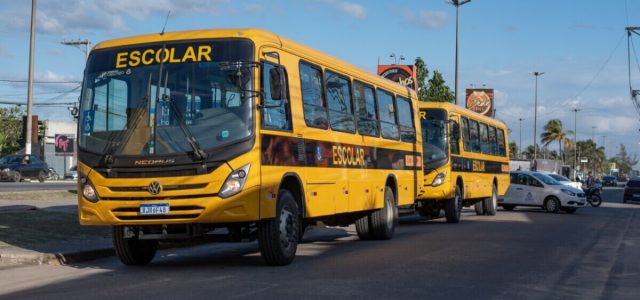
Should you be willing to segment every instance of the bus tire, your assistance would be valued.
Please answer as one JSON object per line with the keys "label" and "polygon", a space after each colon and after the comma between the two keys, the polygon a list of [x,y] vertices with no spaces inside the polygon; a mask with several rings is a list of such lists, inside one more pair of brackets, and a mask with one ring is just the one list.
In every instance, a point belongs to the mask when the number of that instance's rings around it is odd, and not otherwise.
{"label": "bus tire", "polygon": [[145,265],[151,262],[157,252],[158,244],[158,240],[141,240],[137,237],[125,238],[125,226],[112,226],[112,239],[115,252],[122,263],[126,265]]}
{"label": "bus tire", "polygon": [[356,230],[356,231],[360,240],[372,240],[373,236],[371,230],[370,221],[370,215],[366,215],[356,220],[355,224]]}
{"label": "bus tire", "polygon": [[389,186],[386,186],[384,192],[384,204],[383,208],[372,213],[370,217],[371,223],[371,232],[375,240],[388,240],[392,238],[395,230],[395,227],[398,222],[398,211],[393,191]]}
{"label": "bus tire", "polygon": [[486,215],[492,216],[496,215],[497,211],[497,204],[498,199],[497,190],[497,186],[493,183],[492,190],[492,194],[490,198],[486,199],[483,201],[484,205],[484,211]]}
{"label": "bus tire", "polygon": [[484,202],[485,200],[477,202],[474,205],[474,210],[475,208],[476,215],[485,215],[485,204]]}
{"label": "bus tire", "polygon": [[301,227],[301,220],[300,209],[293,195],[288,190],[280,189],[278,198],[275,218],[259,222],[258,238],[261,255],[267,264],[277,266],[288,265],[294,260],[297,249]]}
{"label": "bus tire", "polygon": [[460,185],[456,185],[454,198],[447,200],[445,204],[445,215],[447,223],[457,223],[460,221],[461,215],[462,206],[463,198],[461,189]]}

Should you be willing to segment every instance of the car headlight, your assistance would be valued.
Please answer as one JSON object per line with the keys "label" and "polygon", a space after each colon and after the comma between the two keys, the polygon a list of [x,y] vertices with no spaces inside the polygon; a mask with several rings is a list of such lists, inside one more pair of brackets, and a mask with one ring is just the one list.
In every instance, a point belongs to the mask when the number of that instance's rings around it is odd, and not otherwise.
{"label": "car headlight", "polygon": [[218,195],[223,198],[227,198],[236,194],[240,192],[243,188],[247,178],[250,167],[250,164],[248,164],[234,171],[228,176],[220,190]]}
{"label": "car headlight", "polygon": [[100,199],[95,188],[92,184],[87,178],[83,177],[81,182],[82,192],[84,198],[91,202],[96,202]]}
{"label": "car headlight", "polygon": [[440,172],[442,173],[437,174],[433,181],[431,185],[434,187],[436,187],[443,184],[446,177],[447,171]]}
{"label": "car headlight", "polygon": [[2,172],[7,173],[11,171],[10,168],[4,168],[2,171]]}
{"label": "car headlight", "polygon": [[565,189],[561,189],[561,191],[571,196],[576,196],[576,193],[573,192],[569,190]]}

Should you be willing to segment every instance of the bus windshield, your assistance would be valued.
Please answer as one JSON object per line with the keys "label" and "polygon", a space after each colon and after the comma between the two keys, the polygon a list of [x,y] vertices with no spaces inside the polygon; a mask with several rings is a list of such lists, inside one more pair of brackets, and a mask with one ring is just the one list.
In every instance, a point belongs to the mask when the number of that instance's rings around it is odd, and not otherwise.
{"label": "bus windshield", "polygon": [[257,64],[253,60],[253,44],[247,40],[214,40],[205,42],[186,42],[146,45],[138,47],[99,50],[91,54],[87,63],[81,100],[79,147],[89,152],[114,155],[141,156],[157,154],[197,153],[241,140],[252,134],[254,119],[251,107],[257,92],[253,90],[253,80]]}
{"label": "bus windshield", "polygon": [[421,125],[422,129],[423,157],[424,171],[427,173],[441,166],[445,165],[448,160],[448,145],[446,120],[447,114],[445,110],[441,109],[426,109],[421,111]]}

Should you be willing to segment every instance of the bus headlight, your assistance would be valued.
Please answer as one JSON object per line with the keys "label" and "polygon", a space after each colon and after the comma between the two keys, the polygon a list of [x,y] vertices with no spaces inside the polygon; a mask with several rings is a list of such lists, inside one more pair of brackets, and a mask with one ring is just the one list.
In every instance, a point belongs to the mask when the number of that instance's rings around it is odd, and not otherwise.
{"label": "bus headlight", "polygon": [[243,188],[247,178],[250,167],[250,164],[248,164],[234,171],[228,176],[218,194],[221,198],[227,198],[236,194],[240,192]]}
{"label": "bus headlight", "polygon": [[434,179],[431,185],[434,187],[436,187],[443,184],[447,174],[447,171],[442,171],[444,172],[439,173]]}
{"label": "bus headlight", "polygon": [[86,199],[91,202],[97,202],[99,199],[97,192],[95,188],[89,180],[85,178],[82,179],[84,179],[82,183],[82,193],[85,199]]}

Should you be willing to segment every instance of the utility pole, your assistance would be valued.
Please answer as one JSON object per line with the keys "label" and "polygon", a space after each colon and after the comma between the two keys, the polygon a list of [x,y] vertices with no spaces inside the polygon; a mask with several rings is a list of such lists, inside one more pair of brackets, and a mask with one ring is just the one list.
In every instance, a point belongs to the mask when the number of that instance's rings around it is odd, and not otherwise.
{"label": "utility pole", "polygon": [[455,49],[455,78],[454,99],[454,104],[458,104],[458,51],[459,19],[459,6],[463,5],[471,1],[472,0],[450,0],[452,1],[447,3],[454,5],[456,8],[456,26]]}
{"label": "utility pole", "polygon": [[532,73],[535,77],[535,87],[534,108],[534,160],[538,159],[537,158],[537,101],[538,81],[538,77],[544,74],[544,72],[539,72],[537,71]]}
{"label": "utility pole", "polygon": [[606,135],[603,135],[601,136],[603,140],[603,146],[604,150],[603,151],[605,155],[605,160],[607,156],[606,153],[607,148],[606,145]]}
{"label": "utility pole", "polygon": [[574,179],[577,175],[577,150],[577,113],[579,110],[577,107],[572,110],[574,113],[574,159]]}
{"label": "utility pole", "polygon": [[597,126],[592,126],[592,142],[593,140],[595,144],[596,143],[595,140],[595,128],[597,128]]}
{"label": "utility pole", "polygon": [[33,95],[33,79],[34,57],[35,40],[36,12],[36,0],[32,0],[31,22],[30,37],[29,60],[28,83],[27,108],[27,122],[26,126],[25,147],[25,154],[30,155],[32,151],[32,117]]}
{"label": "utility pole", "polygon": [[[77,39],[79,40],[68,40],[70,41],[64,40],[61,43],[61,44],[75,47],[79,49],[85,53],[85,63],[88,58],[89,50],[91,43],[89,39],[88,38],[84,40]],[[79,47],[83,45],[84,45],[84,50],[81,50],[83,49]]]}
{"label": "utility pole", "polygon": [[524,120],[523,118],[519,118],[519,152],[520,152],[518,156],[521,160],[522,158],[522,151],[523,153],[521,146],[522,148],[522,121]]}

